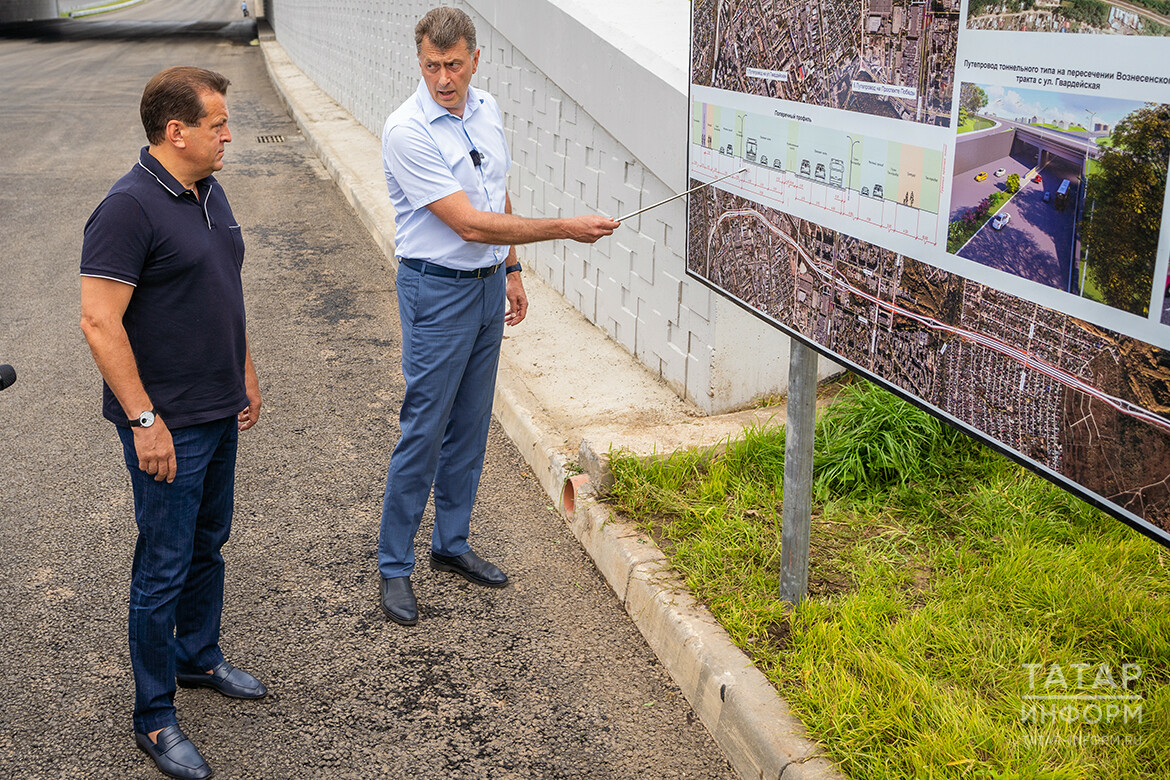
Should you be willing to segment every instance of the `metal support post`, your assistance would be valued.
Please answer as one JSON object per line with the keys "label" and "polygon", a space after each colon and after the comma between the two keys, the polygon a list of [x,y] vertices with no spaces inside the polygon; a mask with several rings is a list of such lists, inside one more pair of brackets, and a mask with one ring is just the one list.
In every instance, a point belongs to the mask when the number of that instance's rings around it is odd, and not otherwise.
{"label": "metal support post", "polygon": [[806,597],[808,585],[809,550],[817,379],[817,352],[793,338],[791,346],[788,386],[785,461],[782,511],[780,599],[795,606]]}

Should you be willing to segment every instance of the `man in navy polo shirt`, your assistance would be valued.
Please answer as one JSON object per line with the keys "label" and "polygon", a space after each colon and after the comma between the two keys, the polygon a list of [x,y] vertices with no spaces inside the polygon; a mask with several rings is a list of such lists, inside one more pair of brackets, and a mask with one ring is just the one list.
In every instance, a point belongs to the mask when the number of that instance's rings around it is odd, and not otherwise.
{"label": "man in navy polo shirt", "polygon": [[415,564],[414,541],[429,494],[434,488],[435,520],[430,557],[431,568],[458,574],[478,585],[502,588],[509,579],[499,568],[472,552],[468,539],[471,513],[483,465],[503,326],[522,322],[528,305],[521,278],[521,268],[512,245],[562,238],[591,243],[613,232],[619,222],[596,215],[559,219],[528,219],[512,215],[505,177],[511,163],[498,104],[488,93],[469,87],[479,61],[475,26],[465,12],[444,6],[429,11],[414,28],[422,79],[415,94],[388,117],[383,130],[383,161],[389,195],[396,210],[397,291],[402,332],[402,367],[407,387],[400,415],[401,435],[388,468],[379,542],[382,608],[389,619],[406,626],[417,623],[417,604],[410,578]]}
{"label": "man in navy polo shirt", "polygon": [[204,779],[213,771],[178,726],[173,702],[176,686],[209,687],[234,698],[261,698],[267,690],[256,678],[226,662],[219,645],[225,567],[220,552],[230,532],[238,432],[254,426],[261,408],[259,385],[248,348],[240,271],[245,253],[240,228],[213,173],[222,168],[225,144],[231,141],[225,96],[229,81],[220,74],[198,68],[178,67],[161,71],[146,85],[140,109],[149,145],[141,150],[138,163],[115,184],[85,225],[81,265],[82,328],[103,378],[103,415],[116,424],[132,485],[138,534],[133,563],[129,611],[129,645],[136,690],[133,724],[137,744],[167,776]]}

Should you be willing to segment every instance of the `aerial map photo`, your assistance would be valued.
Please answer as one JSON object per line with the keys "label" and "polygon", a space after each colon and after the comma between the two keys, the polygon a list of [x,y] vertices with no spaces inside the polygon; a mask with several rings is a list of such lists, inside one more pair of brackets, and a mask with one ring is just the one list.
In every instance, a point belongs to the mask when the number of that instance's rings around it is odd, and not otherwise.
{"label": "aerial map photo", "polygon": [[693,6],[692,80],[694,84],[941,126],[950,126],[956,49],[959,25],[960,0],[705,0],[696,0]]}
{"label": "aerial map photo", "polygon": [[1170,33],[1170,3],[1165,0],[1071,0],[970,0],[967,25],[968,29],[1010,31],[1164,36]]}
{"label": "aerial map photo", "polygon": [[688,270],[784,328],[797,332],[854,365],[941,410],[974,431],[999,442],[1049,470],[1083,486],[1160,529],[1170,532],[1170,352],[963,278],[952,273],[713,187],[689,199]]}

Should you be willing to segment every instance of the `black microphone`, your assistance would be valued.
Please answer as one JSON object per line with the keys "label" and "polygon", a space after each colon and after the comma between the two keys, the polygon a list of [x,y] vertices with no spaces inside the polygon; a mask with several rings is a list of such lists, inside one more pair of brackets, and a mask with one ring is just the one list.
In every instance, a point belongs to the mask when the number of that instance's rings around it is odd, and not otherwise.
{"label": "black microphone", "polygon": [[16,380],[16,374],[12,366],[7,364],[0,365],[0,391],[12,385]]}
{"label": "black microphone", "polygon": [[469,154],[472,160],[475,167],[480,167],[482,162],[482,157],[480,153],[476,149],[472,149]]}

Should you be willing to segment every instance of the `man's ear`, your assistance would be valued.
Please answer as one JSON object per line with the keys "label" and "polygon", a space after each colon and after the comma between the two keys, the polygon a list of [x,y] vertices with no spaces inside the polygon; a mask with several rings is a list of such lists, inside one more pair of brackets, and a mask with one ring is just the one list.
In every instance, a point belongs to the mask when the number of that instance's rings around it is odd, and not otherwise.
{"label": "man's ear", "polygon": [[187,128],[185,124],[178,120],[172,119],[167,124],[165,131],[166,140],[178,148],[185,148],[186,144],[185,136],[185,132]]}

